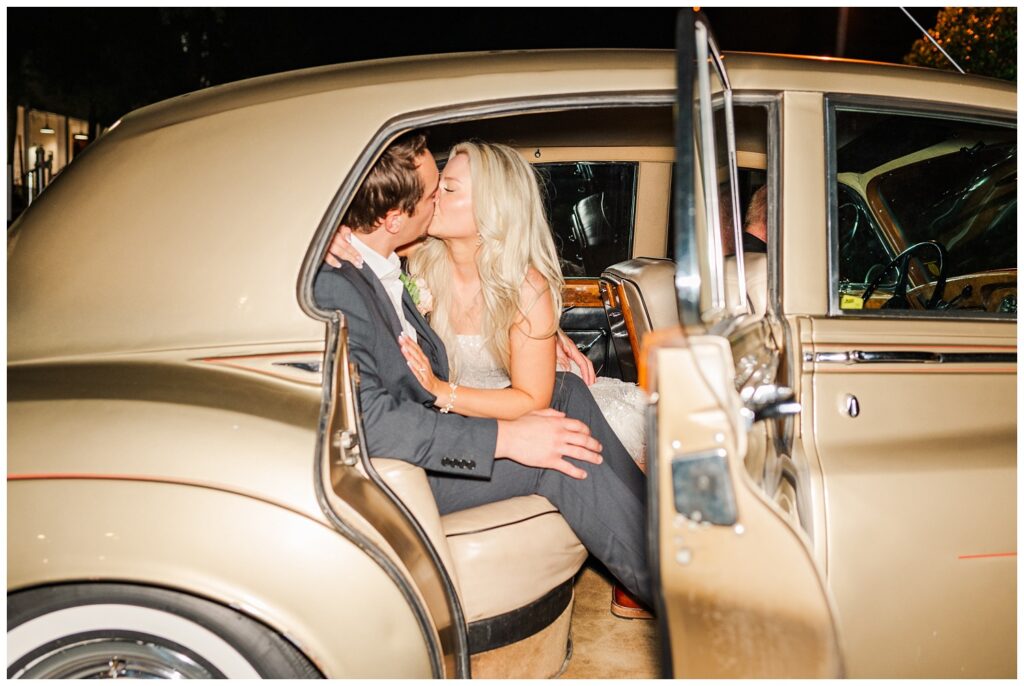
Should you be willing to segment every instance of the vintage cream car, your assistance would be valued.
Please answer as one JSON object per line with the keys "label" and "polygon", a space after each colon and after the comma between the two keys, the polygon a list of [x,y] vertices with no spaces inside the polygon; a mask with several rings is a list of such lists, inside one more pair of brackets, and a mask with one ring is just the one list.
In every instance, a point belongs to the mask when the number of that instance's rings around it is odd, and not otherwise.
{"label": "vintage cream car", "polygon": [[[679,52],[561,51],[405,58],[305,70],[207,89],[131,112],[62,174],[8,233],[8,676],[521,677],[621,675],[573,665],[596,637],[572,602],[586,553],[555,510],[537,495],[439,517],[420,469],[365,451],[343,317],[314,303],[311,284],[339,218],[369,166],[387,143],[405,130],[428,128],[436,155],[467,136],[509,142],[539,167],[568,283],[563,326],[605,374],[639,380],[650,391],[649,546],[657,584],[656,624],[609,619],[650,635],[649,655],[622,643],[615,658],[639,676],[1009,677],[1016,674],[1016,88],[1008,82],[853,61],[718,53],[702,21],[681,16]],[[767,184],[767,253],[723,256],[723,231],[736,235],[748,197]]]}

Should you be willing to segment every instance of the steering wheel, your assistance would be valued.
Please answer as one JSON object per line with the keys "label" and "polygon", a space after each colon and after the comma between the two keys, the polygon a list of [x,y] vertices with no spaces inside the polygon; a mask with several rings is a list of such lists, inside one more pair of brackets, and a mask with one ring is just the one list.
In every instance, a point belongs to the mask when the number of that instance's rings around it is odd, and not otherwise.
{"label": "steering wheel", "polygon": [[943,297],[946,280],[946,271],[947,251],[941,243],[934,241],[924,241],[910,246],[901,252],[883,269],[877,273],[863,293],[862,298],[865,304],[877,288],[887,273],[895,266],[897,271],[897,282],[891,298],[882,305],[882,309],[908,309],[909,303],[907,296],[907,288],[909,280],[909,261],[914,254],[925,248],[931,248],[937,251],[939,256],[939,274],[931,297],[924,307],[934,310]]}

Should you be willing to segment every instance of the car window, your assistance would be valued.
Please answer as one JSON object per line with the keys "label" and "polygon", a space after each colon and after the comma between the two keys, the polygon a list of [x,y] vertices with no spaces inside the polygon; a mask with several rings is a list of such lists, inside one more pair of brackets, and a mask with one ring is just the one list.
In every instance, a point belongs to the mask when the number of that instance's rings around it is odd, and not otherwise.
{"label": "car window", "polygon": [[[838,297],[841,310],[929,309],[942,314],[975,313],[1016,316],[1016,130],[1010,126],[929,116],[836,108],[835,112],[833,213],[837,240],[833,248],[838,274]],[[910,249],[904,260],[886,271],[890,261]]]}
{"label": "car window", "polygon": [[839,241],[838,246],[840,273],[847,282],[865,285],[869,283],[879,268],[883,268],[891,257],[879,237],[881,231],[862,197],[848,186],[840,182],[837,185]]}
{"label": "car window", "polygon": [[634,162],[581,162],[535,164],[543,189],[547,214],[551,225],[564,277],[598,277],[606,267],[630,258],[634,225],[638,164]]}

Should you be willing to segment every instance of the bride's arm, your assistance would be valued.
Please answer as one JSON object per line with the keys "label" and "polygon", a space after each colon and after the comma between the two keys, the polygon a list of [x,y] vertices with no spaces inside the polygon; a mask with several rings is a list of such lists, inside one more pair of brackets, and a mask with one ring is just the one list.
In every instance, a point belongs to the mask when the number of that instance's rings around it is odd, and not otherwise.
{"label": "bride's arm", "polygon": [[[511,387],[503,389],[480,389],[458,386],[451,411],[466,416],[506,419],[515,419],[529,412],[549,407],[554,387],[556,337],[552,333],[556,324],[554,308],[546,283],[539,273],[531,270],[521,291],[521,300],[525,313],[510,329],[510,370]],[[431,374],[417,374],[417,368],[429,367],[423,359],[410,366],[427,389],[437,397],[436,406],[446,408],[452,396],[448,382],[437,379]],[[403,342],[403,349],[408,357],[413,345]]]}

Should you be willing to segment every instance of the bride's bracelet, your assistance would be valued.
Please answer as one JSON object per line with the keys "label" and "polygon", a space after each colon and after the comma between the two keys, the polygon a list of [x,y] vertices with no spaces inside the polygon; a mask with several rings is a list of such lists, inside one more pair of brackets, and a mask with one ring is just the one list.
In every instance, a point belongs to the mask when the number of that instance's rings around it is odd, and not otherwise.
{"label": "bride's bracelet", "polygon": [[456,392],[458,384],[450,380],[449,385],[450,391],[448,401],[445,407],[441,408],[439,412],[447,414],[451,412],[454,407],[456,399]]}

